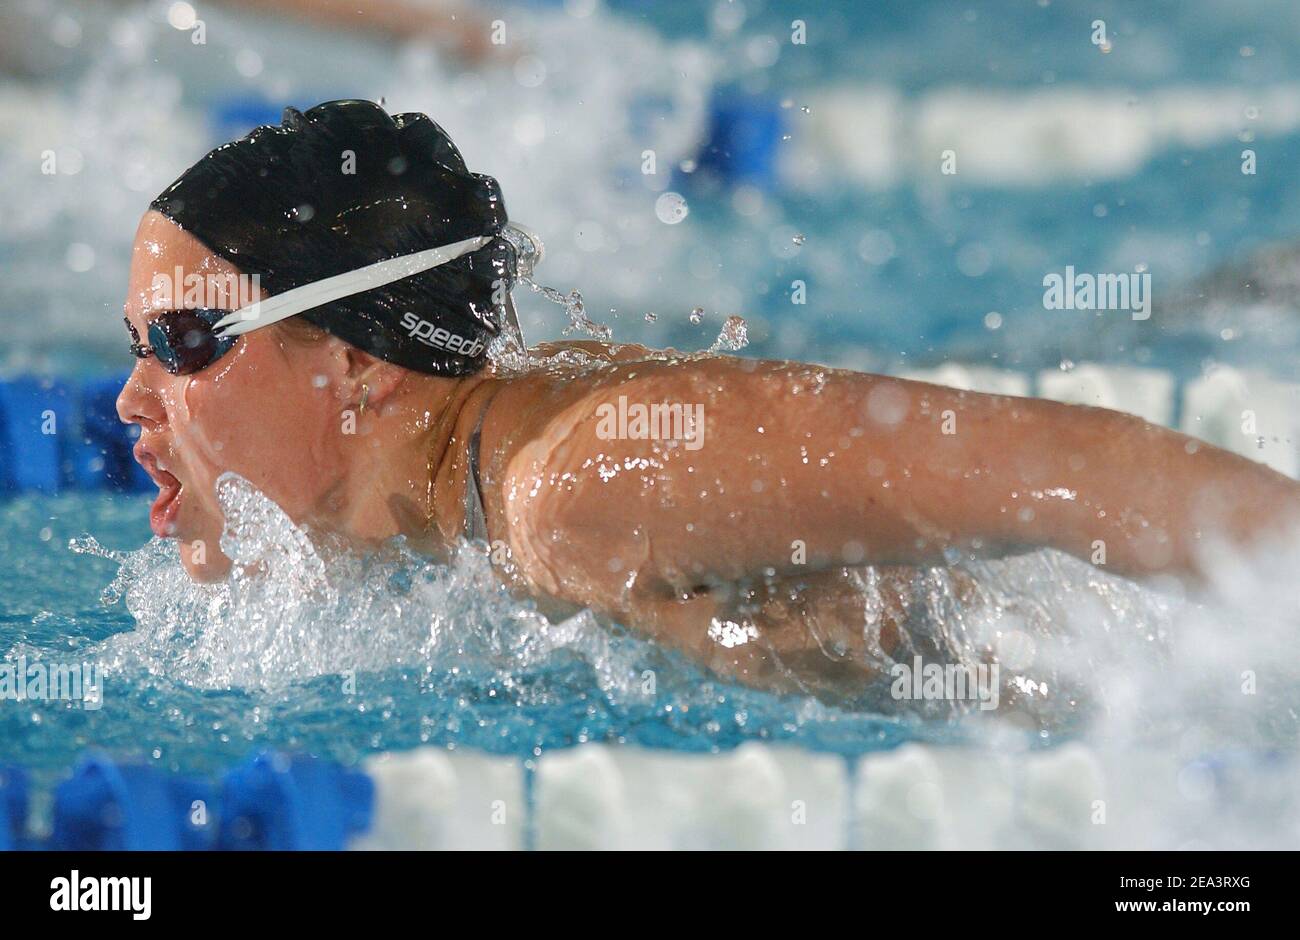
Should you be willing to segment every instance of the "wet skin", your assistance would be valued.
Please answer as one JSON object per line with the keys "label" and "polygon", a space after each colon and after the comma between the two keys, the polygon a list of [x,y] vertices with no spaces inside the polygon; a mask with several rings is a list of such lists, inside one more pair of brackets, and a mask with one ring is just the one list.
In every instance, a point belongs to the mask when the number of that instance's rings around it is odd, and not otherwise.
{"label": "wet skin", "polygon": [[[564,368],[507,382],[488,407],[483,437],[489,533],[506,541],[529,592],[576,602],[688,650],[720,671],[768,686],[809,688],[832,698],[872,677],[880,661],[864,636],[865,600],[855,565],[883,565],[880,645],[889,653],[906,618],[914,567],[944,565],[950,552],[987,558],[1048,546],[1096,563],[1104,546],[1105,569],[1128,577],[1200,580],[1208,543],[1220,539],[1242,547],[1292,530],[1300,514],[1300,484],[1261,465],[1123,413],[1038,400],[970,393],[949,388],[802,364],[713,357],[662,361],[645,349],[601,351],[610,364],[577,380]],[[703,403],[707,432],[698,451],[655,440],[603,440],[595,415],[621,395],[630,401]],[[714,621],[753,624],[763,641],[724,646],[706,629]],[[971,580],[955,570],[957,590],[974,599]]]}
{"label": "wet skin", "polygon": [[[160,485],[165,506],[156,506],[151,519],[157,534],[179,539],[185,569],[197,580],[216,580],[226,575],[230,564],[218,547],[223,521],[214,493],[215,479],[226,470],[238,472],[273,499],[296,521],[368,541],[381,540],[425,522],[428,493],[428,454],[447,450],[450,424],[474,384],[423,376],[378,360],[330,336],[308,342],[279,324],[243,336],[229,353],[202,371],[186,376],[170,376],[154,357],[138,360],[116,402],[120,418],[142,428],[135,455]],[[145,339],[148,321],[173,304],[153,294],[154,275],[224,275],[238,272],[166,218],[150,211],[141,222],[133,251],[125,316]],[[359,413],[363,386],[368,388],[366,411]],[[218,296],[215,306],[230,307],[230,297]],[[218,293],[226,283],[216,276]]]}
{"label": "wet skin", "polygon": [[[1118,412],[985,394],[802,364],[719,357],[672,357],[639,347],[567,344],[590,355],[584,366],[551,364],[525,374],[444,379],[391,366],[329,335],[307,342],[278,325],[247,334],[226,357],[194,376],[170,376],[152,358],[138,362],[118,401],[122,419],[142,425],[139,457],[177,499],[163,508],[163,534],[180,539],[185,567],[198,580],[220,578],[230,567],[218,547],[222,519],[211,488],[221,471],[238,471],[299,522],[371,543],[401,533],[435,557],[447,557],[463,530],[468,438],[482,413],[482,477],[489,538],[503,580],[556,616],[585,607],[695,655],[717,671],[757,685],[842,697],[871,677],[881,659],[865,626],[859,565],[884,565],[879,643],[887,653],[897,640],[912,566],[945,565],[947,552],[986,557],[1048,546],[1094,562],[1102,545],[1107,569],[1128,576],[1202,577],[1202,546],[1214,538],[1245,546],[1286,530],[1300,515],[1300,485],[1258,464]],[[137,235],[125,314],[141,333],[158,310],[148,292],[156,272],[234,270],[164,217],[150,212]],[[703,446],[653,439],[604,439],[599,408],[630,402],[703,405]],[[365,384],[369,406],[347,434],[344,411],[356,411]]]}

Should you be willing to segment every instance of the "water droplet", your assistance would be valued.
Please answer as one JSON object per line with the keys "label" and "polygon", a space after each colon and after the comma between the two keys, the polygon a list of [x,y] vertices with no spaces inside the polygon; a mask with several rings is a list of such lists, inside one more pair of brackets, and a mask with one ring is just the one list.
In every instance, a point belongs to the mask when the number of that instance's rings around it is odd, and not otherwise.
{"label": "water droplet", "polygon": [[738,351],[748,345],[747,330],[747,323],[742,317],[734,315],[727,318],[717,338],[708,351],[712,353],[723,351]]}
{"label": "water droplet", "polygon": [[655,213],[657,218],[665,224],[677,224],[686,218],[689,213],[689,208],[685,199],[681,194],[670,191],[660,195],[655,203]]}

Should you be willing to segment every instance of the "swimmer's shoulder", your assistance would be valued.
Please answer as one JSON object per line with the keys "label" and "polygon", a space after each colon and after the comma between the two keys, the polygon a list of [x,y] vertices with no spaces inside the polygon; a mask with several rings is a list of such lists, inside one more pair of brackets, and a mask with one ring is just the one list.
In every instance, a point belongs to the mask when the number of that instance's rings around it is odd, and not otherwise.
{"label": "swimmer's shoulder", "polygon": [[538,344],[530,349],[530,356],[543,368],[550,364],[578,363],[585,359],[590,362],[619,363],[646,361],[661,361],[672,359],[684,358],[684,354],[670,348],[657,349],[634,343],[613,344],[592,340],[569,341]]}
{"label": "swimmer's shoulder", "polygon": [[[497,374],[483,384],[482,394],[488,409],[486,434],[509,448],[510,442],[554,434],[557,422],[569,429],[575,413],[587,413],[611,397],[638,391],[647,395],[683,390],[700,376],[694,374],[709,362],[721,363],[731,358],[687,353],[670,348],[654,348],[632,343],[614,344],[588,340],[542,343],[529,348],[529,368]],[[677,368],[688,361],[698,368],[685,370]]]}

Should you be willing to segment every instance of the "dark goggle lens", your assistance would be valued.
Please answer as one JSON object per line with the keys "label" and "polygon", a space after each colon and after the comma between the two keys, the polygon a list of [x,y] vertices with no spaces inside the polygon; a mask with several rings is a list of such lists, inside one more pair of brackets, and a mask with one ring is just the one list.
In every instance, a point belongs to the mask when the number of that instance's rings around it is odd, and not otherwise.
{"label": "dark goggle lens", "polygon": [[226,353],[234,345],[235,337],[217,338],[212,327],[230,312],[223,310],[176,310],[163,313],[149,324],[148,333],[151,348],[161,364],[170,374],[185,375],[202,370]]}

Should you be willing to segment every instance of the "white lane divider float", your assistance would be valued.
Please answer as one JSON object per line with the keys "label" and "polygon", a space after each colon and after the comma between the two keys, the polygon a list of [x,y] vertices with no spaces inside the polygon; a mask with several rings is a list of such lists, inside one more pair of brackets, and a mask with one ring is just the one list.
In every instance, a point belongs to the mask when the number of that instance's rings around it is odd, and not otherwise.
{"label": "white lane divider float", "polygon": [[851,848],[865,850],[928,850],[956,848],[952,836],[943,778],[933,750],[916,744],[907,744],[895,750],[868,755],[858,762],[853,797],[853,817],[851,821]]}
{"label": "white lane divider float", "polygon": [[[1267,465],[1286,475],[1300,478],[1300,384],[1281,381],[1261,373],[1244,373],[1227,366],[1217,366],[1204,376],[1186,384],[1182,393],[1180,431]],[[1176,377],[1164,370],[1131,366],[1082,363],[1067,371],[1045,370],[1034,376],[1039,397],[1062,402],[1106,408],[1134,414],[1154,424],[1174,427],[1179,389]],[[944,363],[936,368],[903,372],[900,377],[971,391],[1022,396],[1031,394],[1029,377],[1016,372],[960,363]]]}
{"label": "white lane divider float", "polygon": [[1050,370],[1040,372],[1037,378],[1039,396],[1057,401],[1112,409],[1136,415],[1153,424],[1168,426],[1173,420],[1173,406],[1176,383],[1173,375],[1163,370],[1084,363],[1068,371]]}
{"label": "white lane divider float", "polygon": [[843,849],[848,787],[846,762],[838,756],[752,743],[718,754],[696,754],[594,744],[545,754],[539,759],[536,786],[536,831],[538,849],[736,849]]}
{"label": "white lane divider float", "polygon": [[[703,754],[599,744],[546,752],[537,762],[531,823],[537,848],[545,850],[982,849],[1173,849],[1219,847],[1294,847],[1295,830],[1279,822],[1291,816],[1300,763],[1246,752],[1190,760],[1176,752],[1141,747],[1106,753],[1075,742],[1035,751],[912,744],[860,757],[850,783],[849,763],[838,756],[751,741],[730,752]],[[351,847],[363,849],[520,849],[525,843],[524,767],[518,760],[469,752],[427,748],[372,757],[364,764],[377,789],[373,829]]]}
{"label": "white lane divider float", "polygon": [[1021,784],[1017,810],[1018,832],[1024,848],[1078,849],[1096,847],[1107,812],[1105,779],[1099,763],[1090,750],[1078,743],[1069,743],[1053,749],[1031,753],[1025,758],[1021,771]]}
{"label": "white lane divider float", "polygon": [[910,743],[893,751],[868,755],[858,762],[852,821],[852,848],[866,850],[937,850],[1036,849],[1093,847],[1101,843],[1100,823],[1105,822],[1105,778],[1094,755],[1082,745],[1071,744],[1041,752],[1014,754],[969,747],[930,747]]}
{"label": "white lane divider float", "polygon": [[904,372],[900,377],[970,391],[1023,397],[1030,395],[1030,384],[1027,376],[1017,372],[981,366],[948,362],[931,369]]}
{"label": "white lane divider float", "polygon": [[375,812],[371,830],[351,845],[353,849],[370,850],[434,849],[513,850],[523,848],[527,812],[524,795],[523,768],[519,760],[478,752],[427,747],[405,752],[389,752],[369,758],[363,765],[375,784]]}
{"label": "white lane divider float", "polygon": [[1262,374],[1241,372],[1221,365],[1185,388],[1181,431],[1265,464],[1278,471],[1292,477],[1300,476],[1300,385],[1282,382]]}

